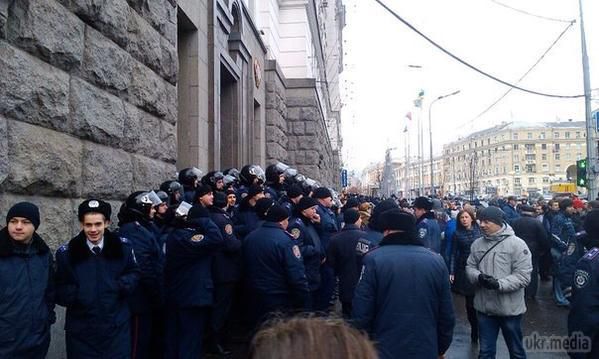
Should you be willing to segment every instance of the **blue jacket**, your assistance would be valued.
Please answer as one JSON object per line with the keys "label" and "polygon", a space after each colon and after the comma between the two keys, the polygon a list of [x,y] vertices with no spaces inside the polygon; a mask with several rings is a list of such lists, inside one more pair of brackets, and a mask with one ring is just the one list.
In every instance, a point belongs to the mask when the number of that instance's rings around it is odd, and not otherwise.
{"label": "blue jacket", "polygon": [[551,225],[551,231],[552,235],[559,237],[559,241],[552,237],[552,247],[562,251],[566,250],[569,242],[575,237],[576,233],[574,225],[570,217],[561,210],[553,219]]}
{"label": "blue jacket", "polygon": [[[571,309],[568,318],[568,334],[571,335],[577,331],[590,338],[595,338],[593,345],[593,353],[597,353],[595,347],[599,331],[599,312],[597,309],[599,305],[599,248],[591,248],[577,263],[573,277],[573,286],[571,302]],[[596,357],[589,354],[589,357]]]}
{"label": "blue jacket", "polygon": [[219,229],[224,240],[224,246],[219,250],[215,252],[213,259],[212,272],[214,283],[230,283],[239,281],[241,277],[241,242],[237,237],[233,226],[233,222],[225,210],[213,206],[210,209],[210,215],[212,220]]}
{"label": "blue jacket", "polygon": [[241,202],[239,206],[235,208],[233,217],[234,227],[235,232],[239,238],[243,240],[247,235],[255,229],[259,227],[262,222],[255,211],[255,207],[251,207],[246,197]]}
{"label": "blue jacket", "polygon": [[520,214],[517,212],[515,208],[508,204],[506,204],[501,208],[505,214],[505,218],[507,222],[511,225],[513,221],[519,218],[520,218]]}
{"label": "blue jacket", "polygon": [[425,247],[430,249],[436,252],[436,253],[440,253],[441,249],[441,232],[437,221],[434,212],[430,211],[417,219],[417,230],[419,239],[420,239]]}
{"label": "blue jacket", "polygon": [[372,249],[378,246],[383,237],[383,233],[373,229],[370,225],[366,227],[365,231],[366,235],[366,239],[370,242],[370,249]]}
{"label": "blue jacket", "polygon": [[370,249],[370,242],[366,237],[366,233],[357,226],[353,224],[346,224],[341,231],[333,236],[329,245],[327,260],[328,264],[334,269],[335,274],[339,279],[339,295],[341,302],[351,303],[353,299],[355,288],[358,282],[362,268],[362,258]]}
{"label": "blue jacket", "polygon": [[358,328],[367,331],[375,342],[381,359],[409,358],[436,358],[448,349],[452,340],[455,321],[447,268],[441,256],[423,247],[419,239],[405,233],[394,233],[385,237],[378,248],[368,253],[363,260],[364,267],[361,278],[357,286],[353,303],[352,320]]}
{"label": "blue jacket", "polygon": [[[562,285],[563,289],[574,286],[573,280],[577,265],[580,259],[584,256],[585,252],[584,244],[587,239],[587,233],[583,231],[576,234],[568,243],[567,248],[562,254],[559,260],[558,275],[560,282]],[[571,293],[569,290],[565,292],[566,297],[570,297]]]}
{"label": "blue jacket", "polygon": [[338,233],[339,229],[336,216],[330,209],[323,206],[319,204],[317,208],[317,212],[320,217],[320,223],[316,225],[323,248],[326,252],[331,238],[333,234]]}
{"label": "blue jacket", "polygon": [[472,229],[468,230],[461,228],[456,230],[453,236],[452,252],[450,258],[450,268],[449,272],[455,276],[453,287],[460,294],[468,296],[474,296],[476,287],[468,280],[466,273],[466,268],[467,260],[470,254],[470,249],[473,242],[482,236],[480,228],[477,223],[473,223]]}
{"label": "blue jacket", "polygon": [[454,243],[454,239],[453,237],[455,232],[457,228],[457,220],[452,218],[447,223],[445,227],[444,236],[444,240],[441,247],[442,255],[449,267],[450,258],[453,248]]}
{"label": "blue jacket", "polygon": [[243,254],[245,269],[246,285],[254,293],[261,295],[285,295],[289,297],[289,302],[304,301],[309,290],[303,262],[299,248],[294,242],[292,236],[281,228],[278,223],[265,222],[262,226],[251,233],[243,243]]}
{"label": "blue jacket", "polygon": [[0,358],[30,359],[45,358],[50,340],[50,326],[55,322],[54,303],[54,275],[52,257],[50,250],[41,237],[34,233],[30,246],[13,245],[6,227],[0,231]]}
{"label": "blue jacket", "polygon": [[304,263],[305,270],[311,292],[314,291],[320,287],[321,279],[320,269],[322,261],[325,257],[326,254],[321,244],[320,238],[314,226],[311,222],[301,216],[290,219],[287,231],[291,234],[294,239],[295,244],[299,247]]}
{"label": "blue jacket", "polygon": [[140,271],[139,283],[136,289],[129,299],[130,308],[133,313],[147,313],[159,307],[163,304],[164,292],[164,285],[163,281],[164,273],[164,264],[165,258],[155,232],[151,231],[138,222],[130,222],[122,225],[119,229],[118,234],[121,238],[125,238],[132,247],[134,251],[136,260]]}
{"label": "blue jacket", "polygon": [[212,260],[214,253],[224,247],[224,241],[219,229],[210,218],[199,218],[187,224],[191,228],[179,228],[172,232],[167,239],[166,249],[165,281],[167,306],[179,308],[188,308],[208,306],[213,304]]}
{"label": "blue jacket", "polygon": [[95,358],[124,357],[130,355],[130,338],[129,334],[130,312],[127,300],[136,288],[139,277],[139,271],[132,248],[127,241],[106,230],[104,234],[104,247],[100,255],[93,254],[87,244],[87,239],[82,231],[67,243],[59,248],[56,254],[56,295],[57,303],[67,308],[65,325],[68,358]]}

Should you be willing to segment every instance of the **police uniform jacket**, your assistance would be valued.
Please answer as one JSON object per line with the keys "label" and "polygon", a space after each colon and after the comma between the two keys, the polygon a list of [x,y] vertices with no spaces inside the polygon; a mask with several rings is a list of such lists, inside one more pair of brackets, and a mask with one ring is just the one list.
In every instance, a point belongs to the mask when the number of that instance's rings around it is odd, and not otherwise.
{"label": "police uniform jacket", "polygon": [[224,241],[219,229],[210,218],[198,218],[188,223],[188,228],[180,228],[173,231],[169,236],[166,243],[166,256],[165,275],[166,299],[167,306],[179,308],[187,308],[209,306],[213,304],[212,260],[214,254],[224,246]]}
{"label": "police uniform jacket", "polygon": [[435,213],[433,211],[429,211],[417,219],[417,225],[418,237],[422,242],[424,246],[432,250],[437,253],[440,253],[441,248],[441,233],[439,225],[436,219]]}
{"label": "police uniform jacket", "polygon": [[365,229],[366,237],[370,243],[370,249],[372,249],[378,246],[380,242],[383,238],[383,233],[371,227],[370,223]]}
{"label": "police uniform jacket", "polygon": [[239,237],[241,239],[245,238],[250,232],[259,227],[262,222],[256,213],[255,208],[249,205],[248,199],[246,196],[241,202],[239,206],[235,209],[233,217],[234,227],[234,231]]}
{"label": "police uniform jacket", "polygon": [[39,235],[34,233],[32,241],[29,246],[13,245],[6,227],[0,231],[0,357],[17,359],[44,358],[47,352],[50,339],[50,325],[55,322],[54,305],[54,279],[52,255],[48,247]]}
{"label": "police uniform jacket", "polygon": [[225,210],[213,206],[210,209],[210,215],[212,220],[219,229],[224,240],[224,245],[220,250],[216,251],[213,258],[212,273],[213,279],[215,283],[230,283],[239,281],[241,277],[241,242],[237,237],[234,231],[233,222]]}
{"label": "police uniform jacket", "polygon": [[501,208],[504,213],[506,221],[511,225],[516,219],[520,218],[520,214],[517,212],[515,208],[508,204],[506,204]]}
{"label": "police uniform jacket", "polygon": [[[572,287],[574,274],[575,273],[578,261],[584,256],[585,252],[584,244],[587,239],[587,233],[584,231],[578,233],[567,243],[567,248],[559,259],[558,276],[563,289],[570,287]],[[570,297],[571,292],[569,290],[565,292],[566,297]]]}
{"label": "police uniform jacket", "polygon": [[333,268],[336,275],[339,279],[339,294],[341,302],[351,303],[354,295],[355,288],[359,279],[362,267],[362,258],[370,249],[370,242],[366,237],[366,233],[354,224],[346,224],[341,231],[333,236],[329,245],[327,260],[330,266]]}
{"label": "police uniform jacket", "polygon": [[104,244],[101,254],[95,255],[88,246],[86,236],[81,232],[66,244],[59,248],[56,254],[56,302],[67,308],[65,326],[67,341],[67,357],[72,358],[124,358],[130,355],[130,341],[129,330],[130,312],[127,299],[134,291],[138,283],[139,271],[132,248],[127,241],[106,230],[103,237]]}
{"label": "police uniform jacket", "polygon": [[309,290],[303,262],[299,248],[294,242],[292,236],[281,228],[278,223],[265,222],[262,226],[250,234],[243,243],[243,254],[245,267],[246,285],[253,292],[259,295],[285,295],[290,297],[289,302],[301,302],[304,306]]}
{"label": "police uniform jacket", "polygon": [[567,250],[568,243],[573,239],[576,234],[575,228],[571,219],[565,212],[561,211],[553,218],[551,226],[551,233],[559,238],[559,241],[552,238],[552,246],[557,249],[561,252]]}
{"label": "police uniform jacket", "polygon": [[363,271],[355,292],[353,303],[352,320],[358,328],[368,331],[375,342],[381,359],[409,358],[436,358],[448,349],[452,339],[455,320],[447,268],[441,256],[424,247],[415,234],[405,233],[394,233],[386,236],[381,242],[379,247],[366,254],[363,260]]}
{"label": "police uniform jacket", "polygon": [[296,245],[299,247],[304,263],[305,270],[311,292],[317,289],[320,287],[321,279],[320,268],[322,261],[325,257],[325,253],[322,247],[318,233],[314,225],[307,219],[301,216],[293,218],[289,221],[289,224],[287,230],[292,236]]}
{"label": "police uniform jacket", "polygon": [[[575,332],[580,332],[584,335],[594,339],[593,348],[595,354],[599,353],[595,347],[599,342],[599,309],[599,248],[592,248],[578,261],[574,276],[574,283],[571,301],[571,309],[568,318],[568,331],[571,336]],[[588,358],[597,357],[589,355]]]}
{"label": "police uniform jacket", "polygon": [[320,217],[320,223],[316,225],[322,245],[325,251],[325,253],[327,249],[331,238],[333,234],[338,233],[339,229],[336,217],[334,213],[330,209],[323,206],[319,204],[317,208],[317,212]]}
{"label": "police uniform jacket", "polygon": [[121,226],[118,233],[121,238],[126,238],[128,242],[133,248],[140,273],[139,279],[139,283],[133,294],[129,297],[130,308],[133,313],[147,313],[161,306],[163,302],[164,294],[163,272],[164,270],[164,255],[155,233],[144,226],[140,222],[132,221]]}

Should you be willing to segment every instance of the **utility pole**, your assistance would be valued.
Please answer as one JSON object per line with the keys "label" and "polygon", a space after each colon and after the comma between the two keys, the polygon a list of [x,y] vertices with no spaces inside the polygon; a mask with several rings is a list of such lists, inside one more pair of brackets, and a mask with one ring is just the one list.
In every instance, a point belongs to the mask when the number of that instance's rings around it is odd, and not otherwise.
{"label": "utility pole", "polygon": [[414,102],[415,107],[418,108],[418,162],[419,186],[418,197],[423,195],[423,138],[422,113],[422,104],[424,97],[424,90],[421,90],[418,95],[418,98]]}
{"label": "utility pole", "polygon": [[597,158],[596,130],[595,130],[591,115],[592,111],[591,104],[591,93],[590,74],[584,26],[582,0],[579,0],[581,39],[582,57],[585,105],[585,111],[586,129],[587,135],[586,139],[588,164],[589,164],[587,172],[587,183],[588,199],[590,200],[597,196],[597,192],[596,173],[599,172],[599,166]]}

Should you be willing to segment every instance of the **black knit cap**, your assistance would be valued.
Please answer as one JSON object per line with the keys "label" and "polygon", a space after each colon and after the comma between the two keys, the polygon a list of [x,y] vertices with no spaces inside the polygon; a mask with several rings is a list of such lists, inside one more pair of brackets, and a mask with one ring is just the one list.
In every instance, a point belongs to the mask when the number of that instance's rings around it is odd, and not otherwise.
{"label": "black knit cap", "polygon": [[348,208],[348,209],[344,211],[343,215],[344,223],[347,224],[355,224],[358,220],[360,218],[360,214],[357,210],[352,208]]}
{"label": "black knit cap", "polygon": [[207,185],[204,184],[197,188],[195,192],[195,198],[198,199],[203,196],[212,192],[213,192],[213,190],[211,186]]}
{"label": "black knit cap", "polygon": [[413,207],[416,208],[423,209],[428,211],[432,210],[433,206],[433,202],[430,198],[421,196],[422,197],[418,197],[414,200]]}
{"label": "black knit cap", "polygon": [[477,218],[481,221],[485,220],[502,226],[505,220],[505,215],[503,211],[499,208],[494,206],[490,206],[477,212]]}
{"label": "black knit cap", "polygon": [[396,202],[392,199],[386,199],[375,206],[372,211],[369,226],[378,231],[382,232],[383,230],[379,224],[378,221],[382,213],[388,210],[395,209],[399,208]]}
{"label": "black knit cap", "polygon": [[323,199],[331,197],[332,199],[332,194],[330,190],[328,188],[324,187],[320,187],[316,189],[315,189],[313,193],[312,197],[318,199]]}
{"label": "black knit cap", "polygon": [[276,203],[275,203],[266,211],[265,220],[269,222],[280,222],[290,217],[287,210],[282,206]]}
{"label": "black knit cap", "polygon": [[386,230],[397,230],[407,232],[415,232],[416,228],[416,220],[414,216],[406,212],[399,209],[391,209],[382,213],[379,219],[380,227],[383,231]]}
{"label": "black knit cap", "polygon": [[40,215],[39,208],[35,204],[28,202],[19,202],[11,207],[7,213],[6,220],[7,224],[12,218],[16,217],[20,217],[28,219],[33,225],[36,231],[40,224]]}
{"label": "black knit cap", "polygon": [[218,208],[222,208],[226,207],[227,203],[227,197],[223,192],[217,191],[215,193],[214,191],[214,196],[213,205]]}
{"label": "black knit cap", "polygon": [[301,187],[296,184],[294,184],[287,190],[287,194],[288,198],[292,199],[297,197],[303,194],[303,191]]}
{"label": "black knit cap", "polygon": [[260,193],[264,192],[264,187],[260,185],[256,184],[252,184],[249,188],[248,193],[248,198],[251,198],[255,196]]}
{"label": "black knit cap", "polygon": [[254,208],[257,214],[260,219],[265,220],[267,211],[274,205],[274,200],[271,198],[266,198],[266,197],[258,200]]}
{"label": "black knit cap", "polygon": [[319,203],[316,199],[309,197],[302,197],[298,204],[297,203],[297,208],[300,212],[307,209],[318,205]]}
{"label": "black knit cap", "polygon": [[105,220],[110,220],[112,211],[110,204],[104,201],[97,199],[88,199],[80,204],[78,208],[78,219],[82,222],[85,215],[89,213],[98,213],[104,215]]}

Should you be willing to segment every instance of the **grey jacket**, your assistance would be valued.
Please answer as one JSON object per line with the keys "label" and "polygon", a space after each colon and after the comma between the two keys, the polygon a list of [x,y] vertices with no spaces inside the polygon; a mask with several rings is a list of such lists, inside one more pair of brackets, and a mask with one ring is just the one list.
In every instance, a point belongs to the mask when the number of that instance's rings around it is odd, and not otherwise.
{"label": "grey jacket", "polygon": [[[474,302],[475,309],[487,315],[512,316],[523,314],[526,310],[524,295],[524,289],[530,282],[532,268],[531,253],[524,241],[516,236],[512,228],[505,223],[503,228],[496,233],[476,239],[471,246],[471,252],[467,262],[466,271],[468,279],[477,286]],[[499,290],[488,290],[478,285],[478,276],[482,273],[493,276],[499,280]],[[498,242],[502,241],[496,246],[481,260],[485,252]]]}

